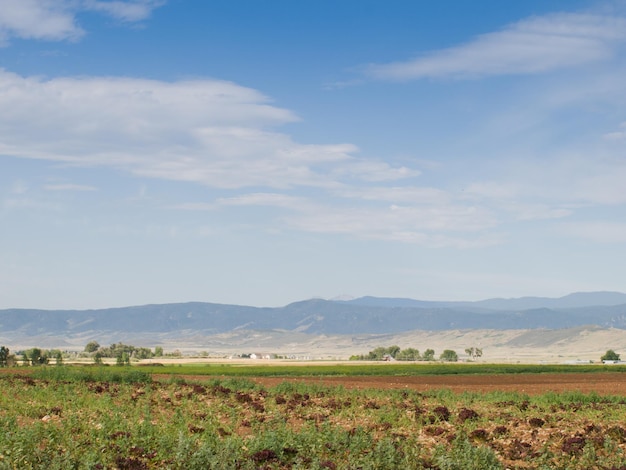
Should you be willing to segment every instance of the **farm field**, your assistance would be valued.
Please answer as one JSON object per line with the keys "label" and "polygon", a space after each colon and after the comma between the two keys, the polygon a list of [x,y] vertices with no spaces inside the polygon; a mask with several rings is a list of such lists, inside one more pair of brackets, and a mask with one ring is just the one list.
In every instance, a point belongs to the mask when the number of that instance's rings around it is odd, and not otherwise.
{"label": "farm field", "polygon": [[505,469],[626,469],[626,374],[620,368],[609,370],[600,366],[580,372],[529,372],[520,367],[516,373],[462,373],[452,368],[445,374],[399,375],[366,375],[372,369],[355,367],[352,376],[340,368],[341,375],[306,376],[306,368],[299,367],[300,375],[273,376],[271,369],[225,367],[223,377],[205,373],[220,371],[212,366],[199,375],[197,367],[160,368],[168,372],[153,376],[153,368],[126,367],[61,367],[4,369],[0,379],[0,469],[46,468],[149,469],[155,468],[276,469]]}
{"label": "farm field", "polygon": [[[534,395],[552,392],[558,393],[565,392],[571,392],[594,393],[602,395],[618,395],[623,394],[626,400],[626,374],[618,372],[614,373],[606,372],[591,375],[587,373],[557,373],[535,374],[479,375],[425,376],[378,376],[307,378],[291,379],[292,381],[360,389],[372,388],[381,389],[409,389],[422,392],[434,390],[446,389],[456,393],[471,392],[485,393],[503,391],[515,392]],[[253,380],[265,386],[274,386],[282,382],[284,378],[265,378],[253,378]]]}
{"label": "farm field", "polygon": [[507,391],[531,394],[573,391],[611,395],[625,394],[626,388],[626,367],[617,365],[515,365],[493,364],[388,364],[372,363],[365,365],[351,363],[318,363],[291,365],[276,363],[272,365],[247,365],[240,363],[230,364],[178,367],[167,367],[162,371],[157,366],[148,369],[156,379],[165,380],[173,374],[188,380],[201,380],[208,375],[221,377],[243,376],[265,386],[275,386],[288,378],[292,381],[349,388],[404,389],[423,391],[446,389],[456,392],[482,392]]}

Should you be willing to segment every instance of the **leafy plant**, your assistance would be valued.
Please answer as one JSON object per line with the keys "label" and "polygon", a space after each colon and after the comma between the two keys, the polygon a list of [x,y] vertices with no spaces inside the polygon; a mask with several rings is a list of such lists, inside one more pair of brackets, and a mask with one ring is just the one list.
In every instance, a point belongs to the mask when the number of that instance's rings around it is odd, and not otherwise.
{"label": "leafy plant", "polygon": [[448,449],[444,446],[440,446],[436,449],[435,456],[435,461],[441,470],[499,470],[504,468],[494,452],[490,448],[483,446],[473,446],[465,436],[461,436],[454,440],[450,449]]}

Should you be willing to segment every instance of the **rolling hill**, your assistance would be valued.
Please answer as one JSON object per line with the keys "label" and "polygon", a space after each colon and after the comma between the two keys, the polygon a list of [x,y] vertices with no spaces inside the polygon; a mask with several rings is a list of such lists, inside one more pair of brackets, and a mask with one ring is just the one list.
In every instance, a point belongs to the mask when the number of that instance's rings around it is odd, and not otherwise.
{"label": "rolling hill", "polygon": [[[606,292],[572,294],[558,299],[531,297],[516,299],[492,299],[474,302],[443,302],[367,297],[345,301],[314,299],[297,302],[278,308],[268,308],[195,302],[92,310],[52,310],[12,309],[0,310],[0,342],[16,345],[35,345],[43,347],[75,347],[95,338],[102,343],[121,341],[152,346],[156,344],[189,345],[201,348],[203,343],[224,351],[245,346],[269,347],[282,345],[305,354],[301,346],[307,344],[310,350],[318,350],[322,343],[338,352],[341,343],[347,353],[376,341],[404,341],[406,334],[421,338],[447,338],[452,345],[449,332],[460,332],[455,337],[465,336],[475,338],[493,338],[492,345],[506,345],[510,340],[513,348],[546,346],[556,337],[567,343],[561,336],[573,335],[579,339],[591,332],[597,336],[599,330],[623,331],[626,339],[626,294]],[[499,332],[515,332],[504,335],[509,339],[496,341]],[[553,335],[550,331],[570,332]]]}

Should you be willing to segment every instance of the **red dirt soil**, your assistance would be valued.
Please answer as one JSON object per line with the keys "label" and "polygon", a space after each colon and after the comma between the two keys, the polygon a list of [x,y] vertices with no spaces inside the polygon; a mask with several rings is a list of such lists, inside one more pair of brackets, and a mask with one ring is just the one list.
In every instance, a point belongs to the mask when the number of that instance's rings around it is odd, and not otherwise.
{"label": "red dirt soil", "polygon": [[[285,381],[311,383],[333,386],[341,386],[351,389],[375,388],[379,389],[402,388],[423,391],[438,389],[448,389],[454,392],[477,392],[512,391],[534,395],[549,392],[579,391],[585,393],[594,392],[603,395],[626,395],[626,373],[607,372],[605,373],[550,373],[528,374],[478,375],[416,376],[381,376],[325,377],[250,377],[251,380],[268,387],[274,386]],[[200,381],[211,379],[207,376],[190,376],[185,375],[177,377]],[[169,377],[155,375],[155,379],[165,379]]]}

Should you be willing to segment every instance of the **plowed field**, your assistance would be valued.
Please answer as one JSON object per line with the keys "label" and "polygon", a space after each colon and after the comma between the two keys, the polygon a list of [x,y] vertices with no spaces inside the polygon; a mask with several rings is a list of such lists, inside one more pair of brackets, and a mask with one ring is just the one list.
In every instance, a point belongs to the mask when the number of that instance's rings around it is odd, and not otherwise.
{"label": "plowed field", "polygon": [[[369,376],[306,378],[288,378],[272,377],[252,378],[257,382],[266,386],[272,386],[284,381],[296,381],[332,385],[340,385],[350,389],[376,388],[380,389],[395,388],[405,388],[420,391],[426,391],[436,389],[447,389],[457,392],[469,391],[474,392],[505,391],[515,391],[532,395],[548,392],[578,391],[586,393],[594,392],[605,395],[615,395],[626,394],[626,373],[556,373],[481,375],[407,376]],[[203,380],[203,376],[193,377],[198,380]]]}

